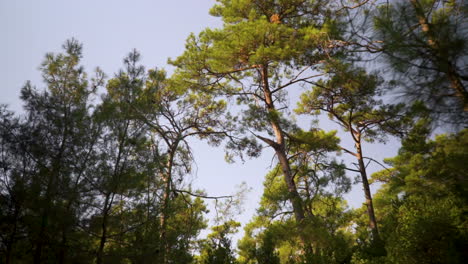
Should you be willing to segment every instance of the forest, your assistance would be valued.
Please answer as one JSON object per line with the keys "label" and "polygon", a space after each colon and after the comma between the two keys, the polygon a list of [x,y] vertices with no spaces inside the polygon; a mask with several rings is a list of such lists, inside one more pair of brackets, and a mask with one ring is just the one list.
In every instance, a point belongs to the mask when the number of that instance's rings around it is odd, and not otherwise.
{"label": "forest", "polygon": [[[223,20],[221,28],[209,28],[187,37],[184,53],[167,61],[174,70],[170,75],[163,67],[148,68],[141,64],[141,54],[136,50],[129,51],[118,72],[86,71],[82,64],[84,43],[72,38],[64,41],[61,52],[47,53],[40,68],[43,84],[26,83],[19,94],[24,112],[15,113],[5,104],[0,104],[0,264],[31,263],[279,264],[466,263],[468,253],[468,2],[461,0],[217,0],[208,13]],[[192,186],[185,178],[192,173],[195,160],[192,139],[224,150],[227,164],[257,158],[266,148],[273,152],[271,168],[262,175],[264,189],[255,214],[247,225],[242,226],[235,218],[236,210],[249,202],[242,199],[242,192],[217,196]],[[361,207],[351,208],[344,196],[357,184],[364,202]],[[378,153],[388,153],[390,142],[401,144],[396,156],[380,160],[368,147],[379,143]],[[208,221],[209,203],[215,201],[217,213],[216,221]],[[338,130],[328,129],[325,121],[334,123]],[[232,239],[239,231],[244,233],[239,241]],[[370,171],[370,164],[377,166],[379,171]],[[345,147],[343,142],[351,142],[353,148]]]}

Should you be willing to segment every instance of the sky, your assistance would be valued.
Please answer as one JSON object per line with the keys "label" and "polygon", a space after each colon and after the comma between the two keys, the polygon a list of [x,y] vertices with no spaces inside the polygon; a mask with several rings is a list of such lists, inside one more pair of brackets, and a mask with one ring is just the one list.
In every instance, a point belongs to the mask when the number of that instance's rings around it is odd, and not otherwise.
{"label": "sky", "polygon": [[[67,39],[74,38],[83,44],[83,58],[82,63],[89,74],[98,66],[111,78],[122,66],[122,60],[132,49],[137,49],[142,55],[142,63],[147,68],[165,68],[171,73],[171,69],[167,64],[167,58],[175,58],[183,53],[186,38],[192,33],[197,33],[208,27],[222,27],[220,18],[212,17],[207,13],[215,0],[174,0],[170,1],[156,0],[83,0],[79,1],[57,0],[20,0],[14,1],[0,0],[0,32],[2,41],[0,41],[0,104],[8,104],[10,109],[17,112],[21,111],[21,102],[19,98],[19,90],[28,80],[39,88],[45,88],[38,68],[47,52],[61,52],[61,46]],[[268,150],[258,159],[228,165],[224,160],[223,149],[210,147],[204,142],[191,140],[195,158],[194,174],[189,177],[194,187],[204,189],[209,196],[228,195],[236,192],[236,187],[244,181],[251,190],[244,201],[244,211],[235,218],[244,225],[253,217],[263,190],[262,183],[265,175],[274,163],[273,152]],[[367,145],[365,154],[378,160],[396,155],[398,144],[392,139],[382,152],[382,145]],[[361,185],[356,185],[351,193],[346,196],[350,207],[359,207],[364,200]],[[323,121],[321,127],[327,130],[338,129],[329,122]],[[351,150],[354,145],[343,136],[343,145]],[[374,166],[369,169],[374,171],[380,168]],[[242,237],[241,231],[234,239]],[[388,156],[383,156],[384,151]]]}

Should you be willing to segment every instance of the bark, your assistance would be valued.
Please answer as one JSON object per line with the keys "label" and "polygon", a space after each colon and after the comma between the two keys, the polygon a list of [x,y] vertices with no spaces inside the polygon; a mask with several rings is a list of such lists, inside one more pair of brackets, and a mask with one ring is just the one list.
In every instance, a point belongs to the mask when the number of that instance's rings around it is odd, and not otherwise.
{"label": "bark", "polygon": [[44,245],[47,241],[46,237],[48,235],[46,230],[48,226],[50,210],[52,206],[52,202],[53,196],[56,192],[55,188],[57,187],[58,180],[60,173],[62,156],[64,151],[65,147],[66,136],[64,136],[59,152],[56,159],[54,159],[52,169],[50,172],[50,176],[48,184],[46,190],[45,199],[44,203],[45,203],[44,211],[41,217],[41,226],[39,231],[38,240],[37,240],[33,259],[33,263],[37,264],[41,263],[42,254],[42,250]]}
{"label": "bark", "polygon": [[102,231],[101,229],[101,234],[100,243],[96,258],[96,263],[101,264],[103,260],[105,243],[107,242],[107,223],[109,215],[113,202],[117,188],[118,188],[119,182],[116,180],[118,176],[122,159],[123,152],[124,147],[127,137],[128,129],[131,121],[126,121],[123,132],[121,138],[119,138],[119,146],[115,164],[113,170],[113,176],[112,174],[113,184],[114,184],[110,191],[106,192],[106,196],[103,211],[103,219],[101,225]]}
{"label": "bark", "polygon": [[43,238],[45,234],[45,230],[47,223],[48,214],[46,213],[45,212],[42,216],[41,221],[41,226],[37,243],[36,244],[35,252],[33,258],[33,263],[35,264],[39,264],[41,263],[42,251],[44,240]]}
{"label": "bark", "polygon": [[160,219],[160,225],[161,229],[160,236],[160,264],[167,264],[167,256],[169,252],[167,241],[167,229],[168,213],[169,201],[171,189],[172,173],[172,169],[174,161],[174,157],[180,140],[176,140],[169,149],[169,158],[166,165],[167,169],[166,175],[163,176],[164,184],[165,184],[164,188],[163,201]]}
{"label": "bark", "polygon": [[99,248],[97,253],[96,262],[98,264],[102,264],[103,262],[103,255],[105,244],[107,240],[107,224],[108,214],[110,207],[110,206],[109,202],[111,193],[107,193],[109,194],[106,194],[105,202],[103,212],[103,219],[101,225],[101,232],[100,243]]}
{"label": "bark", "polygon": [[17,228],[18,222],[19,210],[20,210],[18,205],[15,201],[13,218],[14,220],[13,229],[6,244],[6,252],[5,263],[7,264],[11,263],[11,255],[13,250],[13,246],[15,242],[16,238]]}
{"label": "bark", "polygon": [[371,230],[372,234],[372,242],[376,248],[384,254],[385,254],[385,250],[378,228],[377,221],[375,215],[372,197],[366,170],[366,167],[364,163],[363,156],[361,141],[361,136],[359,132],[354,136],[356,149],[357,151],[356,156],[358,160],[358,164],[364,191],[365,197],[365,203],[367,208],[367,212],[369,219],[369,226]]}
{"label": "bark", "polygon": [[160,229],[161,227],[160,236],[160,247],[159,251],[160,257],[160,263],[163,264],[167,263],[167,250],[168,252],[167,243],[167,228],[168,212],[168,208],[170,193],[170,180],[168,175],[167,174],[164,178],[164,184],[165,184],[164,188],[163,201],[161,213],[160,218]]}
{"label": "bark", "polygon": [[273,100],[272,93],[269,86],[268,75],[268,68],[265,64],[261,69],[262,86],[265,98],[266,107],[270,115],[270,124],[273,130],[275,137],[275,141],[272,146],[278,158],[284,177],[285,182],[287,186],[289,195],[289,199],[292,204],[295,218],[301,232],[300,236],[305,248],[306,255],[313,255],[313,249],[310,242],[310,237],[306,235],[304,222],[305,216],[302,198],[299,195],[290,166],[286,151],[285,136],[278,119],[276,119],[276,111]]}
{"label": "bark", "polygon": [[278,158],[281,166],[285,181],[287,185],[291,203],[292,203],[293,207],[294,214],[297,222],[300,224],[305,218],[304,212],[302,204],[302,200],[298,194],[296,185],[294,181],[287,155],[285,147],[284,133],[280,126],[279,121],[275,118],[276,114],[275,115],[276,110],[274,104],[271,91],[269,86],[268,75],[268,69],[266,65],[261,68],[262,86],[265,98],[266,105],[268,112],[272,115],[270,123],[275,135],[275,143],[277,143],[273,147]]}
{"label": "bark", "polygon": [[38,264],[41,262],[42,254],[42,249],[46,240],[45,236],[47,236],[46,229],[48,225],[49,217],[49,210],[51,209],[53,196],[56,195],[57,190],[56,189],[59,181],[60,173],[62,166],[62,159],[66,148],[66,144],[70,135],[70,133],[67,121],[68,119],[68,113],[69,109],[65,107],[64,115],[63,119],[65,124],[62,134],[62,139],[59,146],[59,150],[56,156],[52,160],[52,165],[50,170],[45,172],[46,175],[49,175],[49,179],[46,190],[45,199],[45,206],[44,211],[41,217],[41,225],[39,235],[34,254],[33,259],[33,264]]}
{"label": "bark", "polygon": [[65,263],[66,256],[67,252],[67,237],[66,233],[67,231],[65,226],[62,231],[62,236],[60,246],[59,256],[58,263],[61,264]]}
{"label": "bark", "polygon": [[53,193],[55,193],[55,187],[57,184],[59,173],[60,166],[60,162],[64,146],[62,146],[57,159],[54,162],[53,168],[50,173],[50,178],[46,190],[45,199],[44,204],[45,202],[44,210],[41,216],[41,225],[39,231],[38,239],[36,243],[34,252],[33,261],[34,264],[38,264],[41,263],[42,253],[42,249],[47,240],[45,236],[48,236],[47,232],[47,228],[49,220],[49,215],[52,204]]}

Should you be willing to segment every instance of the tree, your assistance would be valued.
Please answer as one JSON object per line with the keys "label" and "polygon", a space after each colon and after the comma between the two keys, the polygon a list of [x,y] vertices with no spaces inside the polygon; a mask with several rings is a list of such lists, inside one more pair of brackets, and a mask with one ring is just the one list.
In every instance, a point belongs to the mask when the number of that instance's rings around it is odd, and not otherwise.
{"label": "tree", "polygon": [[[304,209],[308,221],[301,223],[303,228],[297,228],[298,223],[293,221],[291,207],[288,201],[288,192],[287,187],[281,177],[280,164],[265,176],[264,191],[256,217],[246,226],[244,238],[239,242],[240,256],[240,263],[340,263],[351,256],[348,235],[345,230],[349,216],[344,211],[346,206],[341,196],[349,190],[350,182],[345,176],[343,165],[327,160],[325,142],[336,147],[337,141],[333,132],[328,135],[318,130],[316,135],[312,137],[306,133],[299,133],[295,136],[296,142],[295,147],[291,148],[296,160],[292,166],[301,199],[304,203]],[[304,252],[304,248],[299,242],[305,237],[310,245],[313,252]],[[322,138],[322,141],[311,142],[306,139],[313,139]]]}
{"label": "tree", "polygon": [[[167,247],[168,254],[166,258],[168,263],[188,263],[193,260],[192,251],[198,234],[206,225],[202,215],[207,210],[201,198],[192,199],[186,195],[205,197],[200,192],[191,190],[175,177],[165,182],[168,170],[181,178],[190,166],[189,145],[175,147],[171,153],[167,154],[163,144],[158,143],[170,134],[184,124],[182,142],[187,135],[206,136],[211,123],[200,123],[207,115],[215,115],[224,105],[210,102],[211,108],[198,115],[174,112],[172,108],[157,108],[159,117],[165,114],[181,117],[170,131],[171,119],[164,123],[159,123],[166,134],[154,133],[148,120],[142,118],[141,113],[149,105],[144,103],[160,96],[161,102],[174,102],[170,93],[156,93],[154,89],[160,83],[158,78],[163,72],[157,72],[150,78],[135,65],[135,52],[126,61],[126,69],[107,82],[107,93],[102,96],[102,102],[95,106],[91,105],[91,98],[97,87],[103,83],[103,74],[99,72],[97,78],[91,84],[79,64],[82,46],[74,40],[65,43],[66,54],[48,54],[42,69],[47,88],[44,92],[40,92],[28,84],[22,91],[22,98],[25,102],[27,117],[16,117],[3,106],[0,109],[0,170],[1,174],[0,189],[0,220],[2,262],[39,263],[79,263],[128,262],[139,263],[149,259],[157,263],[163,254],[159,249]],[[164,243],[159,239],[162,229],[158,220],[166,214]],[[174,156],[172,169],[167,168],[167,158],[170,154]],[[191,101],[186,99],[186,106],[179,109],[188,109]],[[165,199],[161,199],[166,193],[170,198],[170,203]],[[212,142],[217,140],[213,131]],[[136,111],[134,103],[141,107]]]}
{"label": "tree", "polygon": [[388,170],[381,171],[373,175],[373,180],[385,182],[375,197],[377,210],[381,212],[383,228],[387,243],[388,259],[393,263],[462,263],[466,256],[464,248],[468,240],[466,229],[467,219],[463,212],[465,207],[468,187],[466,180],[466,165],[464,161],[467,157],[467,133],[466,129],[451,135],[439,135],[433,140],[428,140],[429,130],[428,120],[421,120],[416,125],[414,129],[404,141],[398,155],[385,161],[393,167]]}
{"label": "tree", "polygon": [[[304,205],[298,193],[288,156],[288,132],[294,126],[285,117],[287,106],[285,99],[287,89],[292,88],[294,84],[304,83],[316,76],[314,65],[328,56],[327,44],[333,41],[336,36],[336,22],[325,14],[326,4],[320,1],[316,2],[289,0],[291,1],[220,1],[211,11],[212,15],[223,17],[224,27],[218,30],[205,29],[197,38],[193,34],[188,38],[184,54],[170,63],[178,67],[176,71],[178,80],[190,88],[210,94],[221,96],[236,97],[245,107],[241,110],[240,131],[251,135],[273,149],[280,164],[285,181],[288,187],[289,199],[293,207],[296,221],[301,225],[305,220]],[[250,154],[259,155],[255,148]]]}
{"label": "tree", "polygon": [[161,263],[167,263],[169,254],[172,250],[169,242],[168,227],[169,218],[173,215],[173,209],[169,202],[179,195],[184,196],[189,195],[199,197],[203,197],[184,189],[183,182],[185,175],[191,172],[192,158],[192,152],[187,140],[191,137],[197,137],[201,139],[207,139],[210,144],[217,145],[228,133],[228,124],[221,123],[222,119],[217,118],[225,111],[226,103],[222,100],[217,101],[209,96],[202,97],[191,93],[187,88],[167,78],[164,70],[151,69],[146,74],[143,66],[138,65],[140,54],[134,50],[126,59],[126,73],[122,73],[119,82],[125,86],[127,90],[134,92],[134,97],[123,101],[127,108],[129,114],[147,127],[149,133],[153,139],[153,143],[158,150],[160,171],[159,173],[163,186],[160,217],[160,233],[159,238],[160,244],[159,255]]}
{"label": "tree", "polygon": [[208,235],[207,239],[200,242],[201,246],[201,253],[197,263],[204,264],[234,264],[238,263],[236,260],[231,244],[231,240],[228,236],[233,234],[237,232],[237,229],[240,225],[240,223],[231,220],[221,225],[212,227],[212,233]]}
{"label": "tree", "polygon": [[339,125],[344,131],[349,133],[351,138],[355,144],[356,151],[352,151],[348,149],[341,147],[343,151],[355,157],[357,161],[357,169],[346,168],[360,174],[363,186],[369,220],[369,226],[372,231],[373,240],[376,244],[380,244],[381,242],[368,179],[365,160],[376,161],[371,158],[364,156],[362,143],[364,139],[371,142],[377,140],[384,140],[385,133],[401,133],[401,128],[403,116],[402,109],[402,105],[391,106],[383,104],[382,101],[375,99],[380,80],[376,75],[367,75],[365,71],[358,68],[354,68],[350,65],[334,61],[327,66],[326,70],[330,75],[330,79],[325,81],[321,80],[314,84],[312,90],[305,93],[301,96],[301,101],[296,112],[304,114],[319,114],[323,112],[327,113],[332,120]]}
{"label": "tree", "polygon": [[26,227],[24,221],[27,184],[29,177],[20,172],[25,172],[31,168],[33,160],[29,158],[20,144],[18,137],[21,137],[24,124],[9,111],[5,105],[0,105],[0,130],[1,158],[0,162],[1,166],[0,207],[0,233],[2,258],[0,259],[5,263],[10,263],[15,259],[19,259],[19,255],[24,254],[19,248],[18,244],[22,242]]}
{"label": "tree", "polygon": [[[191,200],[186,194],[197,196],[194,192],[184,190],[183,181],[185,174],[190,173],[192,156],[189,144],[186,139],[191,136],[208,137],[214,145],[223,134],[213,131],[212,127],[217,125],[217,121],[213,116],[223,112],[224,103],[211,101],[209,97],[203,100],[193,100],[182,88],[170,86],[164,71],[155,69],[145,72],[144,66],[138,65],[140,54],[134,50],[124,60],[125,70],[119,72],[116,77],[108,82],[108,94],[103,103],[103,113],[109,125],[109,135],[115,142],[110,150],[103,145],[104,153],[110,154],[117,150],[110,158],[115,166],[110,168],[109,179],[112,184],[103,184],[112,187],[106,193],[106,201],[110,201],[109,206],[104,205],[104,210],[110,211],[114,195],[125,197],[127,193],[144,181],[147,188],[153,189],[152,194],[149,190],[146,196],[147,206],[151,206],[150,200],[158,202],[157,215],[159,222],[157,229],[157,249],[153,248],[153,254],[160,263],[172,263],[171,256],[183,261],[183,257],[189,253],[190,242],[204,225],[200,215],[205,209],[199,199]],[[186,225],[187,229],[171,227],[171,223],[178,222],[181,214],[187,210],[186,206],[193,208],[187,216],[194,222]],[[99,251],[102,255],[105,240],[104,227]],[[193,106],[195,101],[200,105],[197,112]],[[121,198],[117,205],[122,206]],[[127,228],[133,228],[138,222]],[[153,158],[144,158],[146,155]],[[119,232],[128,232],[124,229]],[[152,221],[149,216],[147,221]]]}
{"label": "tree", "polygon": [[[127,102],[133,100],[137,95],[138,71],[119,72],[116,78],[107,81],[107,94],[103,97],[103,101],[96,111],[96,119],[102,127],[98,144],[99,150],[99,159],[95,167],[96,173],[92,180],[98,192],[96,196],[100,198],[95,206],[101,210],[92,221],[99,221],[99,232],[100,240],[95,263],[103,263],[105,245],[110,236],[116,236],[122,232],[128,232],[124,229],[110,226],[113,218],[121,218],[127,209],[128,200],[132,198],[132,192],[144,179],[146,173],[156,173],[147,169],[149,165],[158,168],[150,163],[159,161],[144,158],[149,152],[150,146],[146,135],[147,129],[142,122],[131,116]],[[111,232],[112,228],[116,231]]]}
{"label": "tree", "polygon": [[87,171],[87,164],[93,155],[96,138],[90,112],[89,99],[101,83],[101,73],[91,84],[79,63],[82,46],[75,40],[69,40],[63,46],[65,54],[47,54],[41,69],[46,87],[46,91],[40,92],[29,83],[25,85],[21,91],[21,98],[25,104],[26,116],[21,119],[4,119],[3,128],[8,128],[12,130],[5,130],[2,139],[5,147],[3,151],[10,160],[5,160],[9,166],[3,171],[5,180],[2,190],[14,206],[13,219],[21,219],[21,223],[14,222],[12,226],[17,226],[12,233],[12,238],[21,233],[29,239],[14,248],[11,243],[15,240],[9,239],[10,250],[7,255],[16,250],[25,254],[19,257],[28,262],[37,263],[49,262],[64,263],[78,256],[67,250],[71,247],[81,248],[81,244],[75,240],[79,233],[76,227],[81,215],[86,208],[81,202],[87,191],[87,186],[84,176]]}
{"label": "tree", "polygon": [[442,1],[436,0],[428,1],[412,0],[410,1],[396,1],[379,6],[373,18],[374,22],[375,34],[374,38],[382,43],[381,50],[388,63],[403,81],[399,82],[397,87],[405,94],[406,100],[423,100],[435,116],[441,116],[449,119],[443,121],[461,125],[465,124],[466,113],[468,109],[468,95],[467,86],[468,74],[467,59],[468,51],[466,11],[466,4],[462,1]]}

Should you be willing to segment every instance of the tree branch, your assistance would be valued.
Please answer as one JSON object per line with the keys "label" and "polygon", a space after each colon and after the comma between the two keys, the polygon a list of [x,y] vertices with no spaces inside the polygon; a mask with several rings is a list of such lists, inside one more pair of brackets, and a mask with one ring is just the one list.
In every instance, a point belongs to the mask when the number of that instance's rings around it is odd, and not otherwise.
{"label": "tree branch", "polygon": [[215,199],[215,200],[228,198],[231,199],[234,197],[230,195],[228,196],[210,196],[199,194],[193,193],[189,191],[183,190],[175,189],[172,191],[180,193],[184,193],[192,196],[201,198],[206,199]]}

